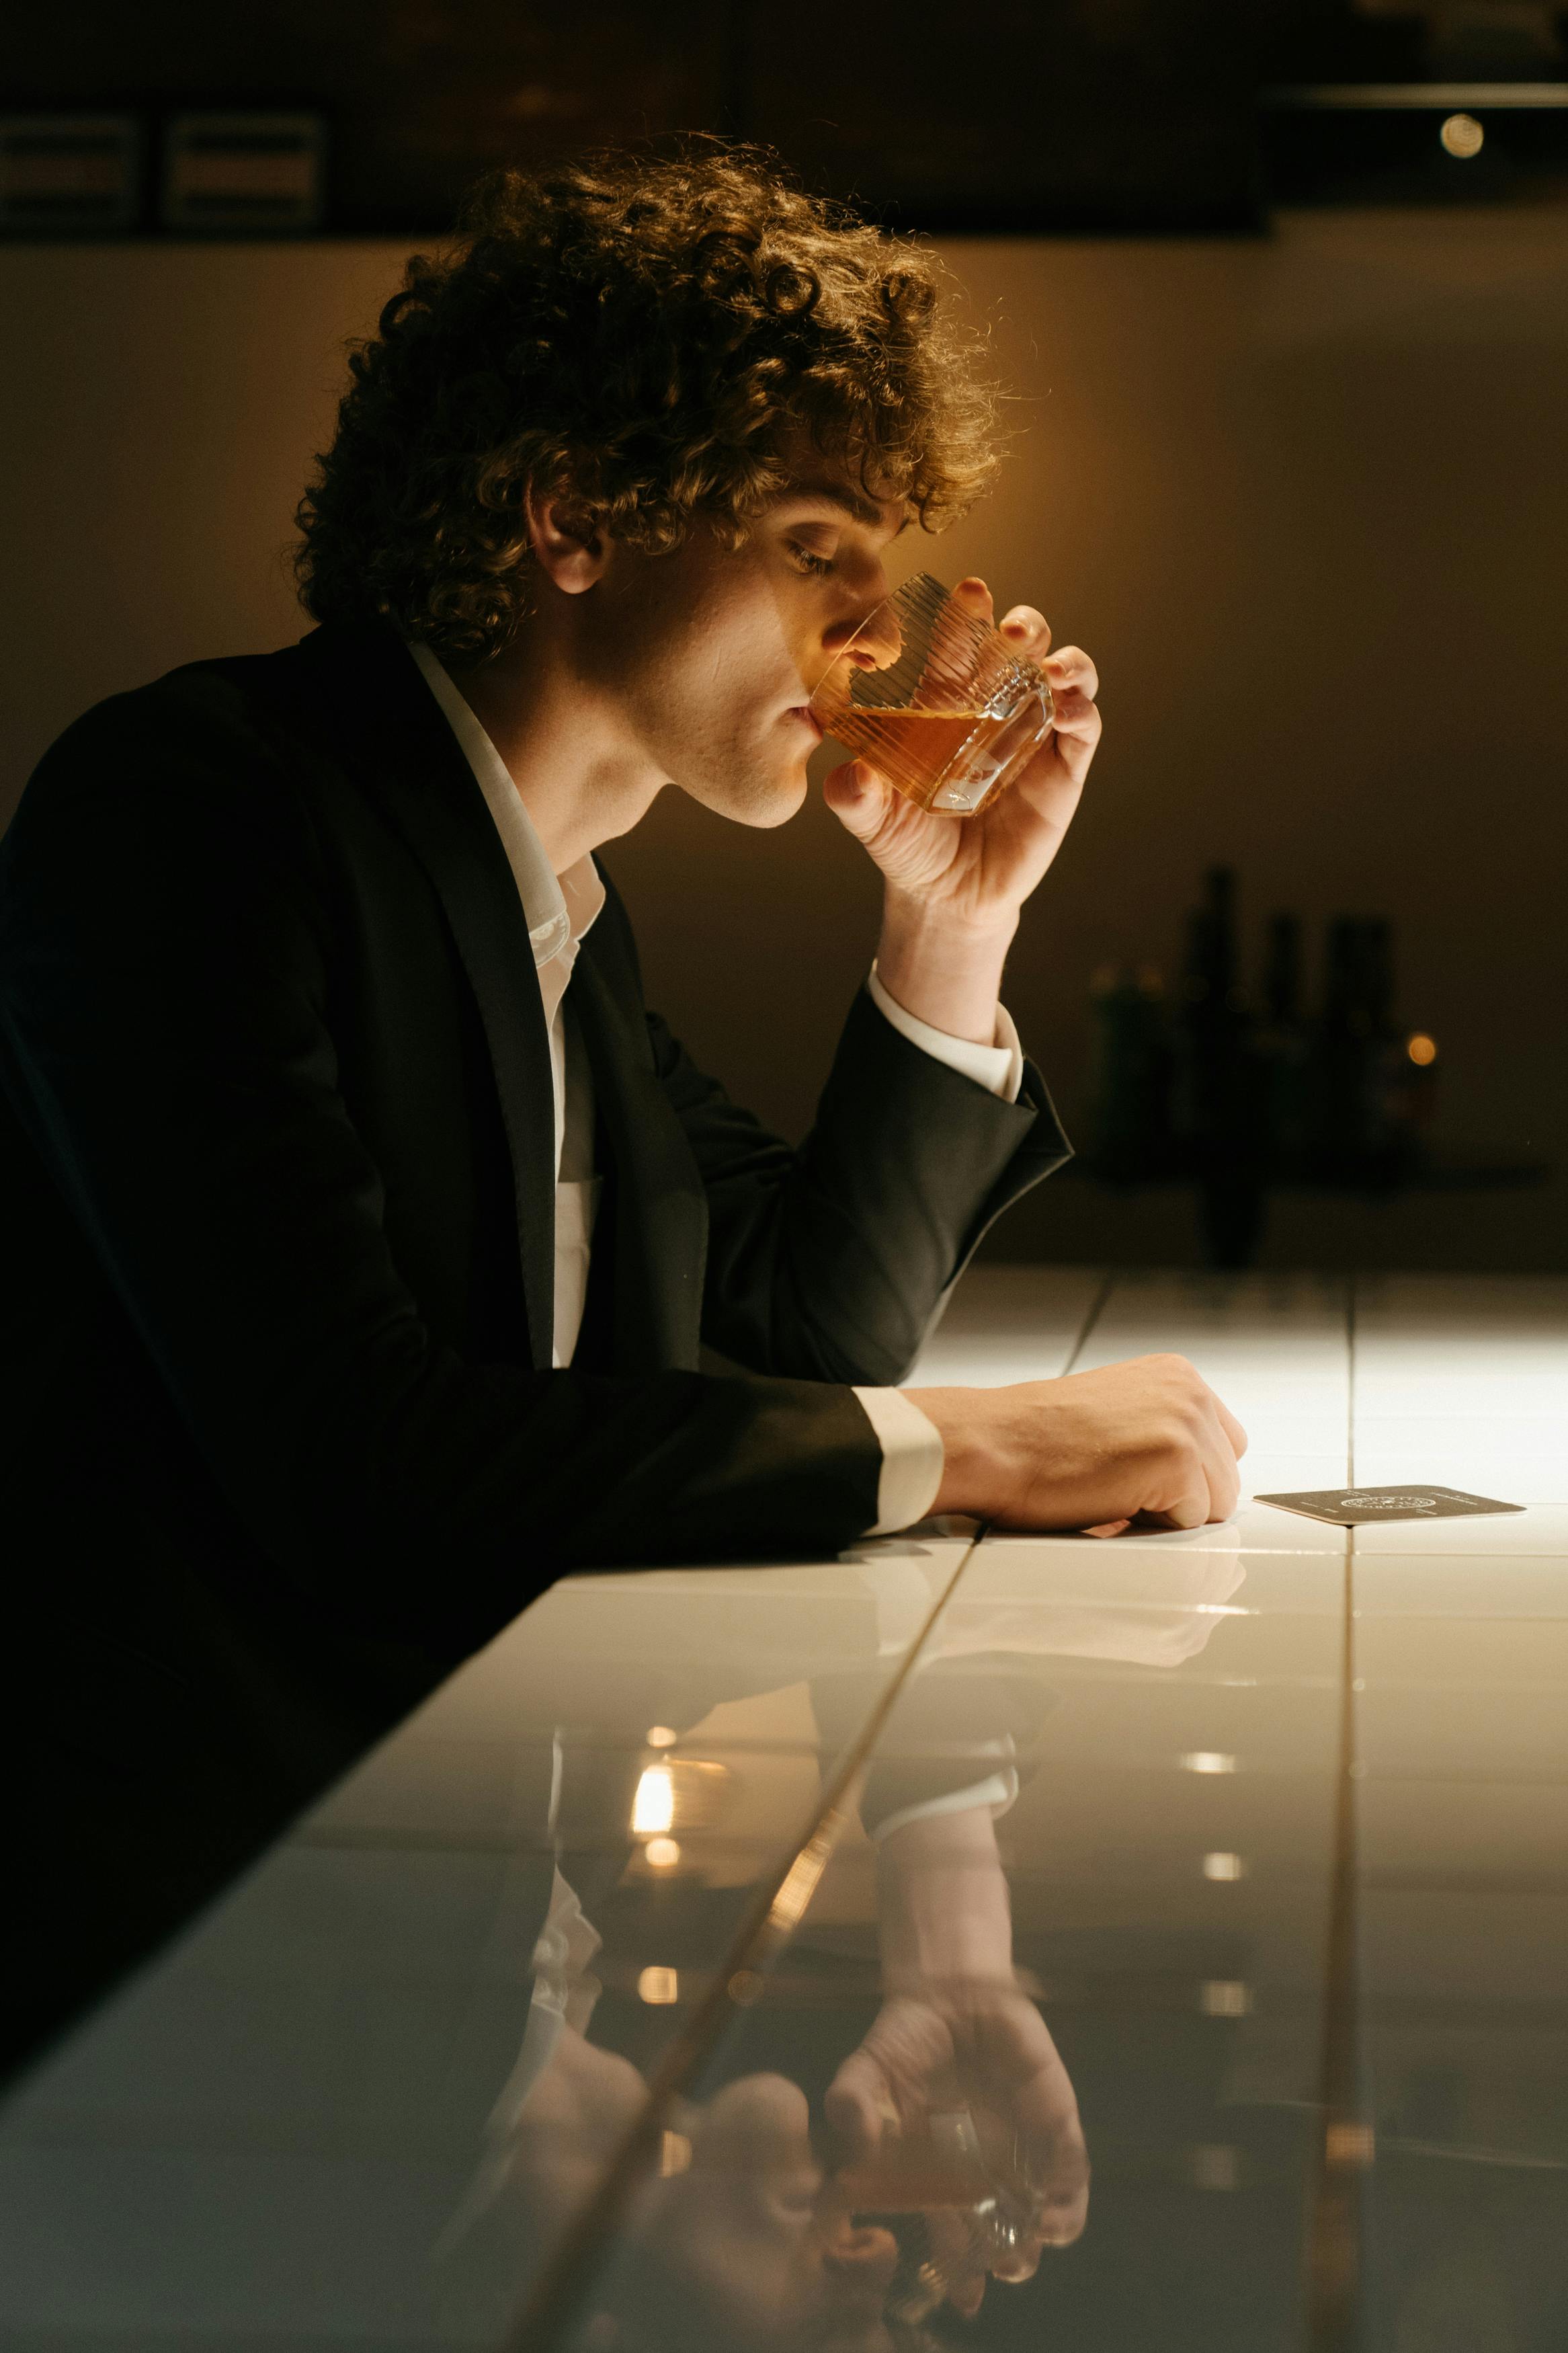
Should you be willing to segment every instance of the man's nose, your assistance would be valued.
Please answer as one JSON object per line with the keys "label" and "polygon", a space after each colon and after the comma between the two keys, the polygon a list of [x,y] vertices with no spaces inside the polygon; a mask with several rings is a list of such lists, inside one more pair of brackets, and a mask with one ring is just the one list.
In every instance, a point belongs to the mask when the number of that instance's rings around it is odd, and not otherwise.
{"label": "man's nose", "polygon": [[848,625],[836,646],[832,643],[834,633],[829,632],[829,648],[836,657],[844,652],[852,667],[866,670],[881,670],[897,660],[904,646],[897,616],[889,603],[884,601],[858,625]]}
{"label": "man's nose", "polygon": [[886,2295],[899,2266],[899,2247],[894,2236],[885,2226],[847,2223],[827,2250],[831,2263],[852,2274],[879,2299]]}

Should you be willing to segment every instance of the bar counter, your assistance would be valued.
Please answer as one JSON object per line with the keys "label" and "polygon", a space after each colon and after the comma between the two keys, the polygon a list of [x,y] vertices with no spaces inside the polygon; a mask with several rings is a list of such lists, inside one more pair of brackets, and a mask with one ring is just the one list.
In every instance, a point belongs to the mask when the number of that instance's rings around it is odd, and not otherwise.
{"label": "bar counter", "polygon": [[[77,2030],[0,2110],[0,2343],[16,2353],[434,2353],[474,2348],[594,2353],[878,2353],[954,2345],[1117,2353],[1547,2353],[1568,2327],[1568,1281],[1477,1278],[1163,1277],[982,1265],[969,1272],[913,1378],[988,1384],[1173,1349],[1189,1355],[1249,1430],[1243,1504],[1226,1525],[1100,1541],[936,1525],[825,1561],[578,1577],[556,1585],[447,1683],[174,1946]],[[1527,1506],[1521,1513],[1342,1529],[1251,1499],[1352,1484],[1435,1482]]]}

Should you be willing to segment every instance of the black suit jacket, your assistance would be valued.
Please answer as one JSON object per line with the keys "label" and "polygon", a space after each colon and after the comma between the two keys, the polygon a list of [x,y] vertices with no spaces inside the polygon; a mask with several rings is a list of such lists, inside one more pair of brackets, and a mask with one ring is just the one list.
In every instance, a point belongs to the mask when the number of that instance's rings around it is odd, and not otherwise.
{"label": "black suit jacket", "polygon": [[[280,654],[195,665],[90,712],[44,758],[0,851],[0,1166],[5,1507],[35,1625],[15,1724],[73,1820],[94,1820],[93,1872],[118,1841],[147,1880],[146,1824],[175,1883],[150,1908],[160,1923],[213,1883],[555,1576],[585,1566],[835,1551],[874,1520],[880,1451],[848,1384],[896,1381],[986,1225],[1067,1152],[1037,1073],[1010,1106],[909,1046],[861,997],[850,1014],[811,1136],[794,1151],[731,1103],[644,1007],[632,934],[614,892],[582,950],[572,987],[594,1070],[606,1187],[577,1363],[551,1370],[554,1120],[547,1036],[527,929],[508,861],[467,762],[405,649],[384,629],[326,627]],[[721,1378],[697,1369],[705,1339],[753,1377]],[[141,1918],[145,1889],[123,1887],[115,1907]]]}

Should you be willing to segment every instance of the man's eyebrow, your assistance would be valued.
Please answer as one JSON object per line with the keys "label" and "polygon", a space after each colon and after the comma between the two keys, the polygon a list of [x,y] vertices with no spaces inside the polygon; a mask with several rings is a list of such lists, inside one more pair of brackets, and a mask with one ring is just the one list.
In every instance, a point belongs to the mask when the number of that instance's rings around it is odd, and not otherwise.
{"label": "man's eyebrow", "polygon": [[882,528],[885,518],[884,510],[863,494],[844,483],[810,480],[798,480],[791,482],[779,501],[780,504],[810,501],[832,505],[847,512],[856,521],[871,529]]}

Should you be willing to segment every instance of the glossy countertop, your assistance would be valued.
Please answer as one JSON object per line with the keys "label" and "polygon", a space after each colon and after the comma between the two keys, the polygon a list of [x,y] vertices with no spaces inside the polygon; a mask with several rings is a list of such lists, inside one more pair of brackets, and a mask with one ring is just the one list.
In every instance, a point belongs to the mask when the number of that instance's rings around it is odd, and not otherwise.
{"label": "glossy countertop", "polygon": [[[819,1562],[577,1577],[554,1587],[445,1685],[168,1952],[82,2025],[0,2110],[0,2344],[19,2353],[324,2353],[324,2348],[565,2348],[586,2353],[880,2353],[952,2345],[1113,2353],[1546,2353],[1568,2344],[1568,1282],[1479,1278],[1165,1277],[988,1266],[971,1271],[914,1378],[1002,1382],[1172,1348],[1190,1356],[1249,1429],[1245,1498],[1233,1522],[1184,1535],[1023,1538],[946,1523]],[[1525,1505],[1520,1514],[1341,1529],[1250,1499],[1350,1482],[1436,1482]]]}

